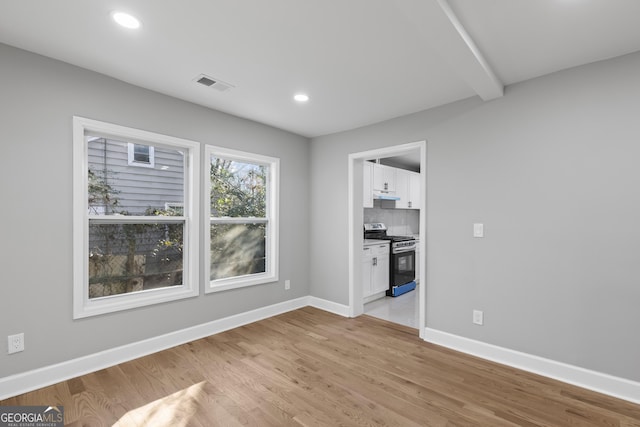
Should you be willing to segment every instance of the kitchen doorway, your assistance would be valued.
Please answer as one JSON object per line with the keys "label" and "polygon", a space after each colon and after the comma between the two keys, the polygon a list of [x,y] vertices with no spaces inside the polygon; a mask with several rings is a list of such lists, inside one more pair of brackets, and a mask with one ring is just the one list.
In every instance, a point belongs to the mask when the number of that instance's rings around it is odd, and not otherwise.
{"label": "kitchen doorway", "polygon": [[421,237],[418,245],[421,256],[416,261],[419,272],[419,285],[415,291],[418,302],[418,328],[420,338],[424,336],[426,313],[426,239],[426,158],[427,144],[425,140],[368,151],[350,154],[348,167],[349,221],[349,311],[350,317],[356,317],[364,313],[362,264],[363,260],[362,250],[363,244],[363,196],[364,192],[363,177],[363,165],[365,161],[384,158],[404,156],[417,156],[420,160],[420,195],[419,231]]}

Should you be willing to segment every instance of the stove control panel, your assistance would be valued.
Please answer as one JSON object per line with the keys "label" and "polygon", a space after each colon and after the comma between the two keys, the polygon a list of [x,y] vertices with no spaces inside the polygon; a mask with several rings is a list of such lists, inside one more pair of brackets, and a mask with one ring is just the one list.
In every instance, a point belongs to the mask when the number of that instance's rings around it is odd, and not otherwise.
{"label": "stove control panel", "polygon": [[365,231],[386,231],[387,229],[384,223],[365,223],[364,226]]}
{"label": "stove control panel", "polygon": [[402,241],[394,242],[393,245],[394,248],[406,248],[415,247],[416,243],[415,244],[415,240],[409,240],[405,241]]}

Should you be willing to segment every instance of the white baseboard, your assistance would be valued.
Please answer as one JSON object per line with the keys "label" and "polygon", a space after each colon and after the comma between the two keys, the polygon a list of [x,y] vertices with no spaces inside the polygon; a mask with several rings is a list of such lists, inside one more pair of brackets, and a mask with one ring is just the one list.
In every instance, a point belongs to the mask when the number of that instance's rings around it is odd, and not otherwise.
{"label": "white baseboard", "polygon": [[369,296],[363,298],[363,303],[366,304],[370,302],[374,301],[378,299],[384,298],[386,295],[386,289],[385,291],[379,292]]}
{"label": "white baseboard", "polygon": [[345,317],[349,317],[349,306],[337,303],[323,299],[311,296],[308,297],[308,305],[316,308],[336,314]]}
{"label": "white baseboard", "polygon": [[[307,296],[242,313],[119,347],[0,379],[0,400],[21,394],[134,359],[270,317],[307,306],[312,306],[345,317],[349,317],[349,310],[348,306],[311,296]],[[426,328],[423,335],[426,341],[555,379],[640,404],[640,383],[500,347]]]}
{"label": "white baseboard", "polygon": [[114,348],[60,363],[17,374],[0,379],[0,400],[28,392],[79,376],[112,366],[195,340],[202,338],[280,314],[310,305],[321,308],[335,304],[321,299],[314,299],[314,304],[310,303],[310,297],[299,298],[245,312],[137,342]]}
{"label": "white baseboard", "polygon": [[425,328],[424,340],[432,343],[475,356],[554,379],[635,403],[640,405],[640,382],[633,381],[536,356],[481,342],[429,328]]}

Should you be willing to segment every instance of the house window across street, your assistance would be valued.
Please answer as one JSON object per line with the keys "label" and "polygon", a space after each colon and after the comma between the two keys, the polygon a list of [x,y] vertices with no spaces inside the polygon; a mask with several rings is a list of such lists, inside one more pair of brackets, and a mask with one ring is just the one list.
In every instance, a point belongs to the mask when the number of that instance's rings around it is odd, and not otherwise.
{"label": "house window across street", "polygon": [[138,166],[142,167],[155,168],[155,147],[150,145],[131,143],[127,143],[128,159],[128,165],[133,166]]}

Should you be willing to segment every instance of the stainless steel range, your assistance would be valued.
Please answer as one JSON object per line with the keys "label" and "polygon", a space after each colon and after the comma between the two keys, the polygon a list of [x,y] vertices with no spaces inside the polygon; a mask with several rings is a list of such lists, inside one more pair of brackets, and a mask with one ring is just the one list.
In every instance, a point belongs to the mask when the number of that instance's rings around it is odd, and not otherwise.
{"label": "stainless steel range", "polygon": [[387,227],[382,223],[370,223],[364,225],[364,239],[391,240],[391,257],[389,277],[389,289],[386,291],[388,296],[397,296],[414,289],[416,285],[415,280],[415,261],[416,240],[411,236],[395,236],[387,234]]}

